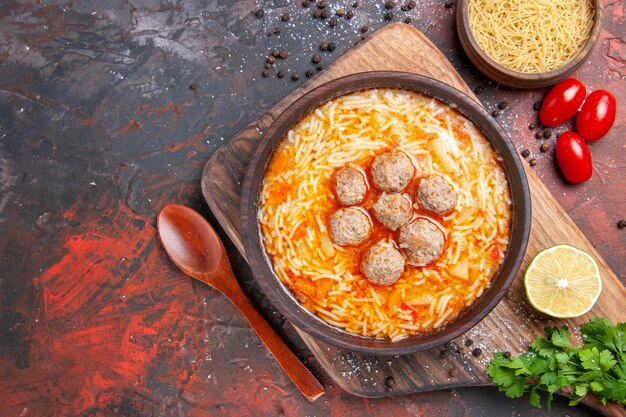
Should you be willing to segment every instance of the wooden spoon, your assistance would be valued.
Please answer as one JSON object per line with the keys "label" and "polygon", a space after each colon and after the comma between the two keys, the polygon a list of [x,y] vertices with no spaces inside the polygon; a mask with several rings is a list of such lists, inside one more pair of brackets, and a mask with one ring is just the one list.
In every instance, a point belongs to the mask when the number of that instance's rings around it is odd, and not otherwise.
{"label": "wooden spoon", "polygon": [[197,212],[187,207],[175,204],[169,204],[158,213],[157,224],[160,239],[168,255],[177,266],[188,275],[211,286],[229,298],[244,316],[283,369],[302,393],[311,403],[324,394],[324,388],[280,338],[253,306],[243,291],[234,275],[222,242],[210,224]]}

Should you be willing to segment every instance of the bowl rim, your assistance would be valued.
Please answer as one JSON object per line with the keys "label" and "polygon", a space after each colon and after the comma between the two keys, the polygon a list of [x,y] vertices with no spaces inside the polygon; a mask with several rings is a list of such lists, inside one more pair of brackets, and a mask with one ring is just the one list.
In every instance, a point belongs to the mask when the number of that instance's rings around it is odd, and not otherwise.
{"label": "bowl rim", "polygon": [[[531,205],[529,188],[525,172],[519,157],[506,133],[481,104],[457,89],[434,79],[411,73],[391,71],[375,71],[354,74],[339,78],[316,87],[295,101],[280,114],[265,133],[248,166],[243,183],[240,207],[240,216],[245,253],[255,278],[263,291],[272,303],[286,319],[316,339],[348,350],[375,355],[395,355],[411,353],[439,346],[461,335],[481,321],[499,302],[514,280],[524,256],[530,233]],[[511,236],[507,253],[491,284],[481,297],[458,317],[440,330],[420,336],[413,336],[394,342],[366,337],[347,332],[330,325],[303,307],[274,273],[262,243],[261,231],[257,221],[259,191],[267,166],[276,146],[283,138],[289,129],[311,110],[334,98],[352,92],[372,88],[399,88],[421,93],[447,103],[473,122],[482,132],[499,154],[508,180],[512,199]]]}
{"label": "bowl rim", "polygon": [[469,4],[471,0],[459,0],[457,6],[456,24],[460,42],[468,57],[481,72],[499,83],[518,88],[535,88],[548,86],[564,79],[581,66],[591,53],[597,42],[601,31],[603,11],[603,6],[601,0],[591,0],[595,11],[594,20],[590,35],[584,46],[576,56],[560,67],[549,71],[538,73],[526,73],[508,68],[494,61],[479,45],[470,27],[469,20]]}

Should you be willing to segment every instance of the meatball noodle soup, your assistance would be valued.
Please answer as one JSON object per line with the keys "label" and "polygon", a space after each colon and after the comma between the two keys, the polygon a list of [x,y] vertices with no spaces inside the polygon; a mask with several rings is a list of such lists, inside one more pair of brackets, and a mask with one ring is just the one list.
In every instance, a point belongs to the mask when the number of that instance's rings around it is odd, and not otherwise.
{"label": "meatball noodle soup", "polygon": [[305,308],[331,325],[354,334],[393,341],[441,329],[477,300],[490,285],[503,260],[508,247],[511,228],[511,202],[509,186],[498,155],[489,142],[470,120],[443,102],[412,91],[389,88],[364,90],[344,95],[327,102],[307,114],[292,127],[276,148],[267,167],[260,189],[258,219],[264,248],[276,276]]}

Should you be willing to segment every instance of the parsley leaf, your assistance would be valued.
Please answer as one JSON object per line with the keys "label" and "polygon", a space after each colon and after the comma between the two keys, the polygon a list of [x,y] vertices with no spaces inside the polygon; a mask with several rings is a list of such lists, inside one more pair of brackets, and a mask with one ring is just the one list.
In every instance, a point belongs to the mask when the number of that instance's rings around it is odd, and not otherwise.
{"label": "parsley leaf", "polygon": [[534,406],[538,408],[541,408],[540,395],[539,397],[538,389],[537,387],[533,387],[530,392],[530,403]]}
{"label": "parsley leaf", "polygon": [[513,384],[508,387],[504,390],[507,397],[512,398],[517,398],[521,397],[524,393],[524,390],[525,384],[523,379],[516,379],[513,383]]}
{"label": "parsley leaf", "polygon": [[554,355],[559,349],[553,345],[553,343],[543,337],[537,337],[531,344],[532,350],[536,352],[540,356],[545,357],[543,358],[548,358]]}
{"label": "parsley leaf", "polygon": [[563,327],[559,329],[553,328],[544,328],[546,334],[550,339],[550,340],[555,346],[565,348],[570,348],[570,343],[569,341],[570,337],[570,333],[567,326],[563,326]]}
{"label": "parsley leaf", "polygon": [[608,371],[617,363],[614,359],[610,351],[606,349],[599,353],[598,348],[594,347],[591,349],[585,349],[579,352],[579,355],[583,368],[589,370]]}
{"label": "parsley leaf", "polygon": [[610,400],[614,401],[623,405],[625,405],[626,391],[626,384],[624,380],[607,380],[603,382],[604,387],[601,393],[602,396]]}
{"label": "parsley leaf", "polygon": [[515,371],[507,366],[498,366],[495,362],[495,358],[491,363],[487,370],[487,373],[495,384],[500,387],[506,388],[513,384],[519,378],[515,375]]}
{"label": "parsley leaf", "polygon": [[599,366],[600,364],[601,369],[605,371],[609,371],[613,366],[617,364],[617,362],[614,358],[613,360],[613,356],[608,350],[604,350],[600,352]]}
{"label": "parsley leaf", "polygon": [[496,352],[487,369],[487,373],[496,386],[508,396],[512,398],[519,398],[525,393],[529,393],[530,404],[541,408],[541,392],[547,393],[547,406],[549,410],[553,393],[563,388],[571,386],[570,405],[576,405],[591,392],[598,396],[601,402],[613,401],[626,407],[626,322],[614,326],[609,319],[595,318],[580,326],[584,346],[571,346],[570,339],[571,335],[567,326],[559,328],[545,327],[545,337],[538,337],[532,341],[527,352],[506,358],[502,352]]}

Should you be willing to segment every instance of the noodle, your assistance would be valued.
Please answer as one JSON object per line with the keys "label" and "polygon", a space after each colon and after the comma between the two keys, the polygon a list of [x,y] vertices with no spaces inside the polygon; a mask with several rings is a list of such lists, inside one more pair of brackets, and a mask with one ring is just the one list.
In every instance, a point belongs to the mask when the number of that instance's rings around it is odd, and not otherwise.
{"label": "noodle", "polygon": [[590,36],[594,20],[594,8],[590,0],[469,0],[469,19],[470,29],[479,46],[491,59],[507,68],[526,73],[542,73],[559,68],[576,56],[583,48]]}
{"label": "noodle", "polygon": [[[395,340],[441,328],[456,317],[486,289],[499,268],[507,249],[510,231],[510,191],[498,155],[479,130],[466,118],[446,104],[415,92],[392,89],[370,89],[342,96],[326,103],[304,116],[278,145],[270,161],[260,190],[258,219],[266,252],[276,275],[290,290],[302,305],[331,325],[365,336]],[[374,157],[391,148],[402,150],[413,159],[419,177],[434,174],[444,176],[460,195],[455,214],[436,219],[446,230],[447,242],[438,261],[423,267],[406,267],[396,284],[385,286],[375,285],[366,279],[360,269],[361,256],[372,242],[382,238],[394,239],[394,232],[384,229],[384,235],[370,237],[368,243],[357,247],[341,247],[329,241],[329,215],[340,206],[333,192],[333,172],[346,164],[368,167]],[[414,198],[415,190],[410,184],[407,192]],[[363,208],[371,209],[371,202],[364,201]]]}

